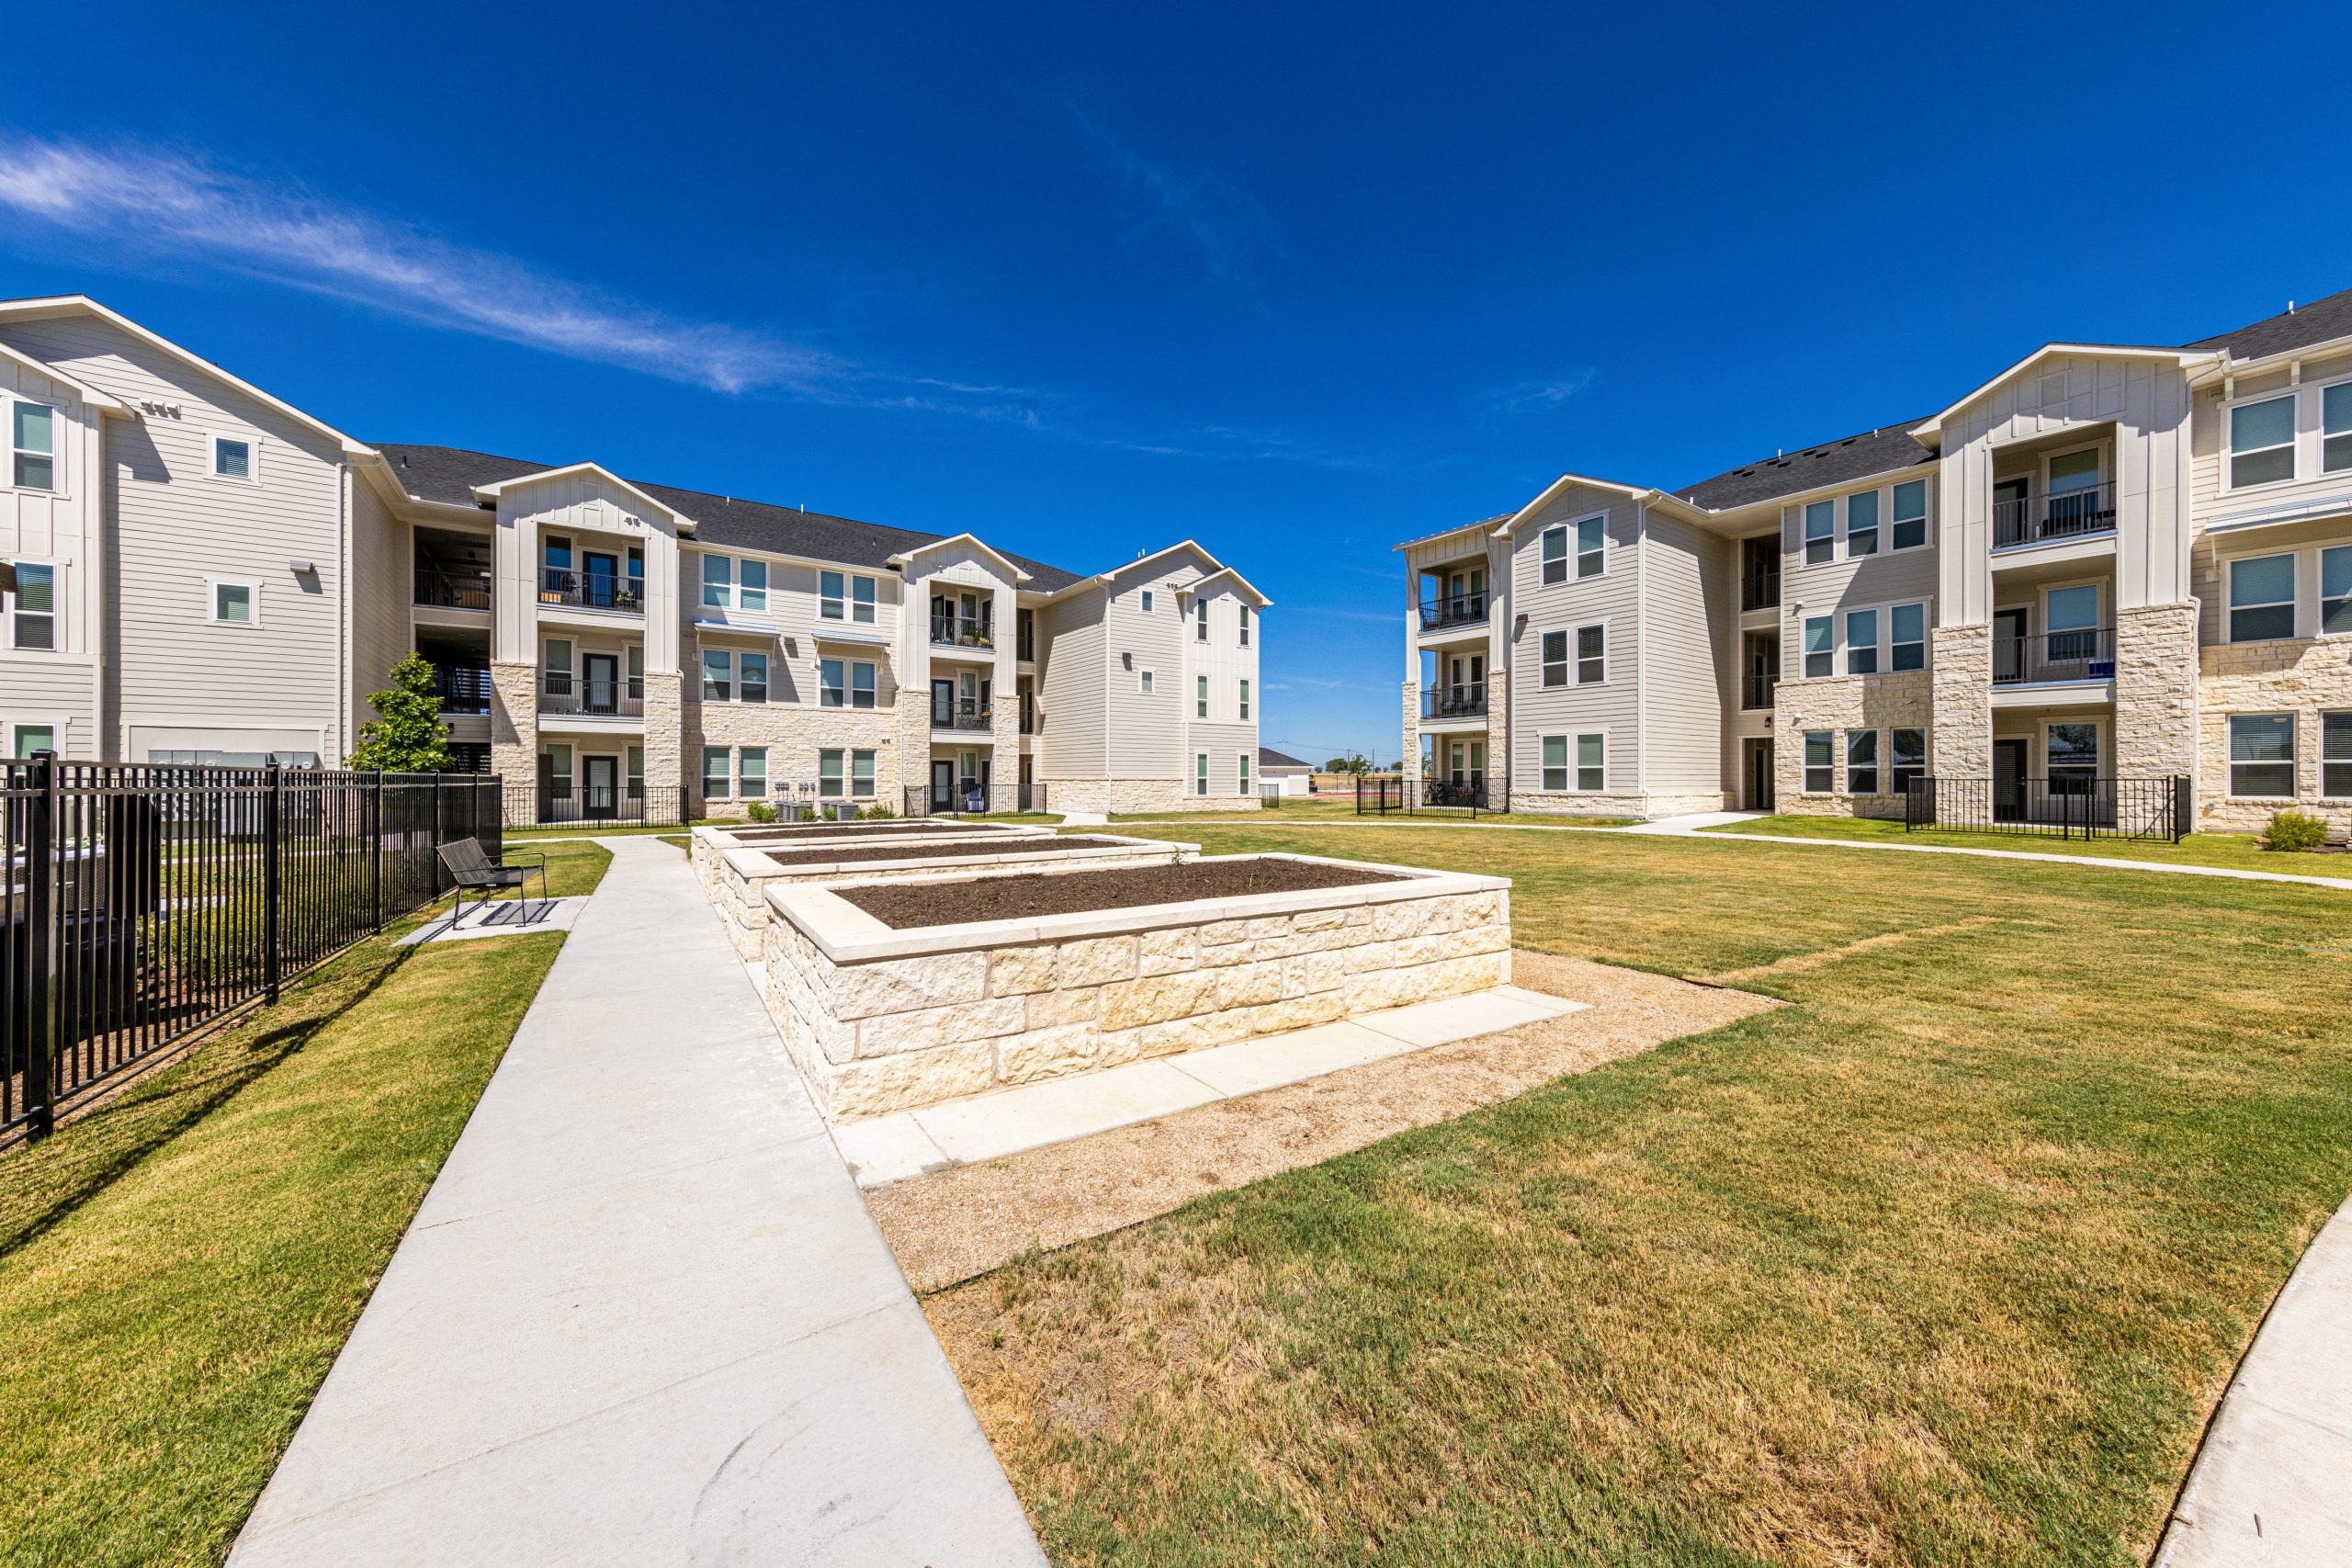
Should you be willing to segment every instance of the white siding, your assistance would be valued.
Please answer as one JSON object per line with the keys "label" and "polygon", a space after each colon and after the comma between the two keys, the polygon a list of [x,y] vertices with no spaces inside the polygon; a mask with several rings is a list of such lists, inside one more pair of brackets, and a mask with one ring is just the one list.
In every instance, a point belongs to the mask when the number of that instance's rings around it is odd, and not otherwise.
{"label": "white siding", "polygon": [[[12,471],[0,471],[0,558],[55,566],[52,649],[17,651],[11,625],[0,620],[0,754],[13,754],[13,724],[48,725],[62,754],[79,759],[98,759],[104,747],[98,707],[99,656],[104,645],[103,573],[97,521],[103,487],[99,417],[69,387],[11,359],[0,359],[0,389],[53,407],[56,456],[53,491],[16,490]],[[0,409],[0,428],[9,416]]]}
{"label": "white siding", "polygon": [[1642,548],[1640,637],[1643,783],[1645,790],[1669,793],[1704,792],[1730,786],[1723,716],[1738,704],[1734,673],[1736,623],[1722,612],[1736,592],[1737,545],[1685,522],[1648,513]]}
{"label": "white siding", "polygon": [[1035,741],[1035,770],[1039,778],[1106,778],[1106,705],[1102,694],[1106,658],[1105,592],[1097,587],[1036,610],[1036,682],[1038,730]]}
{"label": "white siding", "polygon": [[[1542,735],[1607,730],[1609,790],[1623,793],[1639,789],[1643,749],[1639,728],[1638,635],[1640,509],[1623,493],[1576,487],[1557,497],[1541,514],[1520,522],[1510,539],[1509,602],[1512,617],[1526,615],[1525,630],[1509,637],[1510,785],[1515,794],[1533,790],[1540,784]],[[1604,568],[1601,576],[1577,581],[1571,558],[1568,581],[1545,587],[1541,579],[1541,537],[1545,528],[1596,514],[1606,514]],[[1592,623],[1606,623],[1606,681],[1580,687],[1574,681],[1575,629]],[[1543,684],[1542,637],[1547,631],[1567,631],[1571,663],[1567,684],[1546,689]]]}

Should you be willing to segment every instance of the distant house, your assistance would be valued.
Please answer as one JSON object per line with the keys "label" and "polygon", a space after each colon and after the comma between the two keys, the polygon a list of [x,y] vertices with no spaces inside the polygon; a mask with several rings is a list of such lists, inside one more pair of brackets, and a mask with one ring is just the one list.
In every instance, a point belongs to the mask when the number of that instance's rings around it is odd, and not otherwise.
{"label": "distant house", "polygon": [[1268,748],[1261,747],[1259,753],[1259,772],[1262,787],[1268,792],[1283,797],[1305,796],[1313,792],[1312,767],[1308,762]]}

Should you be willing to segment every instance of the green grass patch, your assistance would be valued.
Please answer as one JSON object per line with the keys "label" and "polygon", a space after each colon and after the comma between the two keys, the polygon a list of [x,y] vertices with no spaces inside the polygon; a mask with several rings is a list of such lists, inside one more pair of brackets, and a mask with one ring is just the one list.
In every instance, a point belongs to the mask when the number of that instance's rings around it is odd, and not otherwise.
{"label": "green grass patch", "polygon": [[2352,1181],[2352,1020],[2327,1001],[2352,980],[2352,901],[2333,890],[1940,856],[1857,863],[1806,848],[1613,835],[1283,830],[1272,825],[1201,829],[1215,852],[1282,849],[1510,874],[1520,944],[1753,987],[1793,1004],[1320,1165],[1198,1201],[1160,1221],[1012,1266],[927,1303],[999,1452],[1057,1563],[1931,1564],[2142,1564],[2213,1405],[2267,1301]]}
{"label": "green grass patch", "polygon": [[1984,850],[2057,853],[2170,863],[2352,877],[2352,859],[2341,855],[2269,852],[2260,848],[2254,834],[2195,832],[2179,841],[2108,839],[1940,830],[1906,831],[1902,822],[1842,817],[1774,816],[1700,831],[1860,842],[1901,842]]}

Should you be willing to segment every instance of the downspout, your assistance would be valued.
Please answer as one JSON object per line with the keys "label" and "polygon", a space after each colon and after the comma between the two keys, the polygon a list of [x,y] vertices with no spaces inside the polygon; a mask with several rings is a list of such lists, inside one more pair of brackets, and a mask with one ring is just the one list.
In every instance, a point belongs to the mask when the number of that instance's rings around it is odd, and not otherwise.
{"label": "downspout", "polygon": [[1646,573],[1647,503],[1637,503],[1635,551],[1635,715],[1636,786],[1645,818],[1649,812],[1648,762],[1649,751],[1646,716],[1648,694],[1646,677]]}

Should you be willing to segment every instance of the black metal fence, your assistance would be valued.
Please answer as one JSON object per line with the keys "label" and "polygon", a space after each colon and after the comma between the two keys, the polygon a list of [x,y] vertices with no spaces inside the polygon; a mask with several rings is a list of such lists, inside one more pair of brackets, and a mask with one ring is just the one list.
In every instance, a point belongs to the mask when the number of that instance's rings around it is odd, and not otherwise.
{"label": "black metal fence", "polygon": [[494,860],[501,852],[500,782],[494,775],[393,774],[294,769],[64,762],[45,752],[28,762],[0,763],[0,1035],[6,1055],[0,1085],[0,1141],[46,1134],[61,1112],[188,1034],[249,1002],[276,1000],[282,984],[434,897],[447,886],[435,851],[441,843],[476,837]]}
{"label": "black metal fence", "polygon": [[964,787],[959,784],[953,793],[939,795],[927,786],[909,786],[903,790],[903,814],[909,818],[971,816],[1013,812],[1044,813],[1050,811],[1048,786],[1043,784],[990,784]]}
{"label": "black metal fence", "polygon": [[693,820],[693,793],[686,787],[660,788],[561,782],[545,784],[505,785],[503,794],[505,822],[512,826],[540,825],[650,825],[681,824]]}
{"label": "black metal fence", "polygon": [[2075,839],[2111,838],[2177,842],[2190,830],[2190,780],[2185,776],[2142,779],[2106,779],[2062,775],[2049,778],[1987,779],[1926,777],[1911,780],[1905,794],[1905,831],[1938,829]]}

